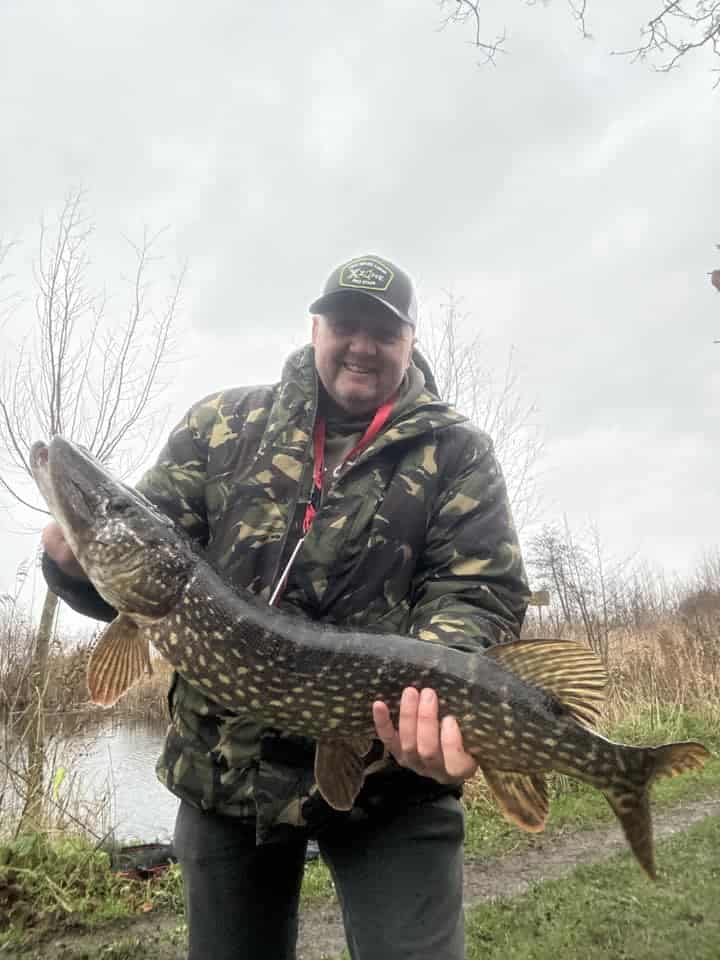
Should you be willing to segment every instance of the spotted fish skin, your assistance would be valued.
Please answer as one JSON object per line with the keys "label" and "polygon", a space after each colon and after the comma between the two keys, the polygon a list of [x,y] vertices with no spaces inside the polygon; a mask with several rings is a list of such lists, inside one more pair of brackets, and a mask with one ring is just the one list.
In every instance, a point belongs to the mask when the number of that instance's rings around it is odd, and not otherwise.
{"label": "spotted fish skin", "polygon": [[249,592],[236,591],[198,554],[188,537],[141,495],[115,480],[100,464],[58,436],[49,445],[36,444],[31,455],[34,476],[65,536],[99,594],[119,612],[94,649],[87,676],[93,700],[109,706],[137,681],[148,666],[151,643],[188,682],[231,711],[249,715],[264,726],[317,740],[315,771],[320,791],[332,807],[350,809],[366,775],[363,763],[374,739],[371,702],[383,699],[396,720],[404,687],[430,687],[438,693],[440,716],[453,715],[461,727],[465,749],[476,756],[504,815],[527,830],[542,829],[548,811],[544,774],[557,771],[601,789],[620,821],[633,851],[648,875],[655,876],[648,789],[654,778],[700,768],[710,754],[700,743],[681,743],[652,748],[613,743],[593,731],[607,679],[602,664],[590,651],[564,640],[521,640],[498,645],[482,653],[469,653],[413,638],[343,629],[283,613]]}
{"label": "spotted fish skin", "polygon": [[[273,608],[252,595],[234,591],[204,562],[199,559],[176,607],[169,616],[142,628],[143,635],[183,676],[233,711],[257,713],[269,726],[318,739],[332,733],[338,737],[371,735],[374,729],[368,704],[383,699],[397,718],[401,693],[406,686],[430,687],[437,691],[441,715],[453,714],[462,725],[465,746],[510,769],[545,770],[569,748],[549,747],[551,732],[558,743],[573,732],[584,757],[594,736],[567,713],[558,715],[558,703],[541,690],[522,682],[487,654],[471,654],[406,637],[346,630],[306,620]],[[561,641],[549,641],[563,649],[576,647]]]}
{"label": "spotted fish skin", "polygon": [[[602,789],[631,787],[646,776],[646,749],[613,743],[583,725],[552,695],[522,680],[497,661],[493,652],[471,654],[401,636],[376,635],[318,624],[274,609],[252,595],[232,591],[208,565],[199,560],[173,615],[143,628],[144,637],[187,679],[233,711],[257,715],[270,727],[317,739],[374,736],[370,705],[376,699],[387,703],[396,722],[403,688],[433,688],[438,696],[440,716],[453,715],[461,726],[465,749],[481,758],[484,765],[495,770],[534,773],[559,772]],[[560,640],[533,641],[509,645],[516,649],[523,644],[543,657],[553,650],[562,661],[579,648],[573,643]],[[604,670],[596,663],[593,683],[597,690],[605,685]],[[593,666],[594,656],[581,649],[581,662]]]}

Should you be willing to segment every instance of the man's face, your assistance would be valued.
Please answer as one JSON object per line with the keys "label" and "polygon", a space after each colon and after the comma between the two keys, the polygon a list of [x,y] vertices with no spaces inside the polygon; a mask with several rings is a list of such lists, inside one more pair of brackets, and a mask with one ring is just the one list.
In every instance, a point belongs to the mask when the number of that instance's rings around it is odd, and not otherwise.
{"label": "man's face", "polygon": [[408,367],[414,340],[411,326],[397,318],[386,308],[367,297],[350,298],[340,300],[335,308],[326,315],[313,317],[312,342],[315,349],[315,361],[318,374],[327,392],[337,405],[349,413],[359,415],[373,412],[397,390]]}

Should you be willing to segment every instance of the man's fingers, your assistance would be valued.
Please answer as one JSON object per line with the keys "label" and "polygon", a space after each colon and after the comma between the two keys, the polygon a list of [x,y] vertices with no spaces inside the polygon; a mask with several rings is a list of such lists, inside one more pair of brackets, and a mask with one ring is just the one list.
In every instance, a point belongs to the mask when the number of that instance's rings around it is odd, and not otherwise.
{"label": "man's fingers", "polygon": [[372,706],[373,719],[378,737],[389,751],[394,754],[399,751],[399,740],[391,719],[390,712],[386,704],[381,701],[375,701]]}
{"label": "man's fingers", "polygon": [[52,521],[44,527],[41,533],[41,541],[46,552],[54,559],[54,555],[57,551],[67,547],[65,538],[60,527],[56,522]]}
{"label": "man's fingers", "polygon": [[396,760],[399,760],[401,755],[400,742],[397,732],[393,724],[387,704],[380,700],[376,700],[373,704],[373,719],[375,722],[375,731],[378,735],[378,739],[382,741],[386,750],[394,756]]}
{"label": "man's fingers", "polygon": [[66,540],[61,528],[54,520],[42,530],[41,537],[44,550],[51,558],[66,574],[79,578],[84,578],[85,574]]}
{"label": "man's fingers", "polygon": [[417,737],[419,693],[415,688],[409,687],[402,692],[399,711],[398,734],[402,753],[407,760],[417,756]]}
{"label": "man's fingers", "polygon": [[417,715],[417,752],[421,760],[436,764],[440,751],[440,729],[438,715],[438,701],[436,693],[432,689],[426,688],[420,693]]}
{"label": "man's fingers", "polygon": [[414,688],[405,688],[401,698],[399,711],[398,730],[394,727],[389,709],[383,701],[374,702],[372,708],[374,722],[378,737],[401,765],[414,770],[421,775],[433,777],[441,782],[460,781],[472,776],[478,766],[476,760],[464,751],[461,730],[453,717],[445,717],[441,725],[438,719],[438,697],[432,689],[424,689],[421,694]]}
{"label": "man's fingers", "polygon": [[474,758],[464,751],[461,731],[454,717],[447,716],[443,719],[440,731],[440,738],[446,772],[451,778],[466,779],[474,773],[478,765]]}

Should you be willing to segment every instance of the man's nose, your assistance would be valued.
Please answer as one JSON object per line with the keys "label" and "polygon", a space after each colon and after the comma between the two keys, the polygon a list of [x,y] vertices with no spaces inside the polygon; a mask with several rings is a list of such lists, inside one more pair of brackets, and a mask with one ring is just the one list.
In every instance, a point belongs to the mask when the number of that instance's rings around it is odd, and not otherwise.
{"label": "man's nose", "polygon": [[360,329],[355,329],[352,334],[349,345],[349,352],[361,355],[375,355],[377,352],[377,344],[375,338],[371,336],[368,331]]}

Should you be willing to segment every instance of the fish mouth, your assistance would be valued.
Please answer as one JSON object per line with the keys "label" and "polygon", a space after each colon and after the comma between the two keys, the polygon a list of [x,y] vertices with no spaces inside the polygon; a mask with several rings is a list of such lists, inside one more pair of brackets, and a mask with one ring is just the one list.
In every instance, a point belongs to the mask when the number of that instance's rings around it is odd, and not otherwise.
{"label": "fish mouth", "polygon": [[41,442],[33,445],[30,456],[32,471],[37,470],[41,478],[47,474],[52,490],[61,491],[68,482],[78,489],[88,493],[99,488],[107,476],[103,467],[94,457],[83,448],[66,440],[60,436],[54,436],[48,445]]}
{"label": "fish mouth", "polygon": [[32,444],[29,455],[29,460],[32,476],[37,486],[52,513],[53,505],[53,497],[52,484],[49,472],[49,447],[44,441],[38,441]]}
{"label": "fish mouth", "polygon": [[90,529],[97,507],[98,493],[103,477],[102,471],[91,456],[59,436],[54,436],[49,444],[42,441],[35,442],[30,449],[29,463],[33,478],[51,513],[63,530],[66,538],[76,552],[81,545],[78,541]]}
{"label": "fish mouth", "polygon": [[[101,462],[85,449],[56,435],[48,444],[37,442],[30,448],[29,463],[36,483],[75,557],[100,595],[120,612],[131,612],[139,616],[156,617],[184,588],[187,570],[194,564],[195,556],[174,528],[174,524],[142,496],[115,479]],[[177,549],[170,560],[157,548],[167,538]]]}
{"label": "fish mouth", "polygon": [[30,463],[32,471],[38,470],[41,471],[47,468],[49,457],[49,449],[47,444],[42,441],[38,441],[32,444],[30,451]]}

